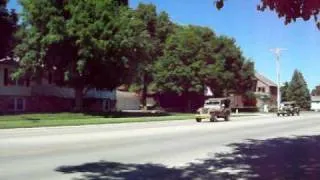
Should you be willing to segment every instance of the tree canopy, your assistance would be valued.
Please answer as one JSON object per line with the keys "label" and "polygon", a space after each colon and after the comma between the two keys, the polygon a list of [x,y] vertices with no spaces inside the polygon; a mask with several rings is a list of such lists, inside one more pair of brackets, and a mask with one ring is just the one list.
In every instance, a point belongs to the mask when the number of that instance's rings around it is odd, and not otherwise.
{"label": "tree canopy", "polygon": [[311,99],[309,90],[308,89],[307,84],[301,72],[297,70],[295,70],[289,85],[287,94],[290,101],[296,101],[299,105],[301,107],[305,109],[309,109],[310,107],[310,99]]}
{"label": "tree canopy", "polygon": [[[291,21],[295,22],[299,18],[304,20],[307,21],[313,18],[317,25],[318,29],[320,29],[319,12],[320,14],[320,1],[318,0],[261,0],[260,4],[257,5],[257,9],[261,11],[265,11],[266,9],[277,12],[279,18],[284,18],[284,23],[287,24],[293,22]],[[221,9],[223,7],[226,0],[215,0],[215,2],[217,9]]]}
{"label": "tree canopy", "polygon": [[142,104],[145,105],[146,90],[150,83],[154,84],[158,92],[173,92],[179,94],[188,94],[193,93],[202,94],[205,86],[210,86],[214,91],[215,97],[226,96],[231,92],[236,93],[245,93],[251,90],[254,84],[254,63],[244,57],[234,39],[224,36],[217,36],[210,28],[195,26],[180,26],[171,22],[167,13],[163,12],[157,13],[156,7],[151,4],[140,4],[135,10],[122,5],[128,1],[104,0],[59,0],[55,1],[47,0],[20,0],[23,8],[20,29],[18,33],[19,43],[14,52],[20,59],[20,65],[15,77],[26,75],[33,77],[41,77],[48,73],[52,73],[56,84],[71,87],[75,89],[77,111],[82,109],[82,99],[86,89],[94,88],[105,89],[113,89],[122,84],[128,82],[138,84],[142,90]]}
{"label": "tree canopy", "polygon": [[160,91],[171,91],[176,92],[180,94],[186,92],[198,92],[203,90],[203,85],[204,74],[202,74],[201,68],[204,67],[205,63],[203,56],[209,55],[205,51],[205,43],[211,40],[211,38],[205,39],[203,37],[205,30],[208,34],[206,35],[212,37],[215,35],[208,29],[192,26],[188,26],[186,27],[179,27],[174,34],[169,37],[166,43],[164,51],[164,56],[159,59],[156,63],[154,70],[154,78],[157,85]]}
{"label": "tree canopy", "polygon": [[125,79],[131,64],[135,64],[137,53],[144,48],[143,41],[139,41],[146,35],[143,32],[143,23],[134,17],[133,11],[124,6],[119,6],[119,4],[112,0],[107,0],[103,1],[97,0],[65,0],[53,1],[43,0],[39,1],[27,0],[20,0],[23,8],[22,17],[22,27],[19,33],[22,41],[16,48],[16,54],[21,58],[20,67],[17,76],[28,73],[34,75],[50,71],[55,72],[55,81],[59,84],[67,85],[76,89],[76,103],[77,109],[82,109],[82,97],[85,88],[99,88],[112,89],[121,84]]}
{"label": "tree canopy", "polygon": [[14,34],[17,29],[17,22],[18,18],[16,13],[13,9],[11,11],[7,9],[7,0],[0,0],[0,31],[1,29],[0,38],[0,59],[8,56],[12,56],[12,51],[14,47],[15,41]]}
{"label": "tree canopy", "polygon": [[252,89],[254,74],[254,64],[250,61],[244,59],[240,50],[235,44],[234,40],[223,36],[217,37],[211,29],[197,26],[181,26],[174,31],[174,33],[170,35],[165,45],[164,54],[156,63],[154,69],[154,79],[159,91],[164,91],[175,92],[179,94],[192,93],[202,93],[205,86],[210,86],[214,91],[215,96],[226,96],[228,92],[245,92]]}
{"label": "tree canopy", "polygon": [[281,100],[284,101],[290,101],[289,94],[289,86],[290,86],[288,82],[285,82],[283,86],[282,86],[280,90],[281,92]]}
{"label": "tree canopy", "polygon": [[143,30],[147,35],[144,40],[147,44],[143,50],[142,50],[136,67],[132,68],[130,88],[132,90],[140,92],[141,101],[141,105],[146,108],[146,99],[148,90],[152,86],[153,82],[152,71],[154,64],[161,55],[162,57],[165,42],[168,36],[168,35],[172,33],[175,26],[171,21],[167,13],[163,12],[157,13],[156,6],[152,4],[146,4],[140,3],[135,10],[135,17],[143,22]]}
{"label": "tree canopy", "polygon": [[[224,96],[228,95],[228,92],[232,92],[240,94],[244,94],[253,89],[255,76],[254,73],[254,63],[244,57],[240,49],[236,44],[235,39],[224,36],[217,37],[217,42],[216,46],[213,51],[215,62],[218,64],[222,64],[223,66],[219,73],[213,73],[209,68],[208,71],[209,77],[206,83],[214,89],[217,96]],[[216,77],[212,77],[212,74],[216,74]]]}
{"label": "tree canopy", "polygon": [[156,10],[156,6],[152,4],[146,4],[140,3],[135,11],[135,17],[143,22],[143,30],[147,36],[143,39],[146,45],[142,51],[139,57],[139,61],[136,68],[132,69],[132,78],[131,87],[135,87],[135,91],[141,91],[141,105],[146,108],[146,102],[147,90],[149,85],[152,81],[152,76],[151,72],[153,67],[154,62],[163,54],[163,45],[168,35],[173,29],[173,24],[170,20],[168,16],[165,12],[161,12],[158,14]]}

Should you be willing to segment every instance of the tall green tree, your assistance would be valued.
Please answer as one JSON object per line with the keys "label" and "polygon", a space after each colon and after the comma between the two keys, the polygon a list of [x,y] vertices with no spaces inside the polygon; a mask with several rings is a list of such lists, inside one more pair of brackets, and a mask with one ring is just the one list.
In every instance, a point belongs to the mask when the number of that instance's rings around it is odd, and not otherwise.
{"label": "tall green tree", "polygon": [[164,12],[157,14],[156,7],[152,4],[146,4],[140,3],[135,11],[136,17],[142,21],[144,25],[144,31],[147,35],[144,40],[146,45],[141,53],[140,57],[139,55],[140,60],[135,70],[132,75],[133,79],[133,84],[141,93],[141,105],[146,109],[146,104],[147,90],[149,86],[152,81],[152,74],[151,74],[154,63],[163,53],[163,45],[168,36],[173,30],[173,24],[170,20],[168,14]]}
{"label": "tall green tree", "polygon": [[281,92],[281,100],[284,101],[290,101],[289,94],[289,83],[287,82],[285,82],[283,86],[282,86],[280,90]]}
{"label": "tall green tree", "polygon": [[129,71],[128,68],[137,62],[137,55],[144,46],[140,40],[145,35],[143,32],[143,23],[134,17],[132,10],[125,6],[121,6],[116,2],[112,0],[59,0],[55,1],[49,0],[41,0],[37,1],[29,0],[20,0],[23,8],[22,17],[22,27],[20,33],[22,41],[16,48],[16,53],[21,59],[20,68],[15,76],[20,76],[24,74],[30,74],[34,76],[40,76],[45,72],[50,71],[54,73],[54,77],[57,84],[69,86],[75,89],[75,98],[76,110],[81,111],[83,98],[85,90],[92,88],[107,89],[112,89],[123,83]]}
{"label": "tall green tree", "polygon": [[[204,43],[209,43],[212,39],[214,37],[214,33],[210,29],[193,26],[182,26],[177,29],[172,35],[170,35],[165,45],[164,54],[156,63],[154,69],[154,80],[156,84],[158,91],[163,92],[174,92],[181,95],[183,94],[187,94],[203,92],[204,88],[204,84],[205,72],[200,70],[205,66],[205,57],[210,55],[205,48]],[[208,36],[208,39],[201,38],[204,36]]]}
{"label": "tall green tree", "polygon": [[8,1],[6,0],[0,0],[0,59],[4,58],[8,56],[12,56],[12,52],[14,47],[15,42],[14,33],[16,32],[18,25],[17,27],[17,22],[18,18],[16,13],[15,10],[11,10],[11,11],[7,9],[7,5]]}
{"label": "tall green tree", "polygon": [[142,88],[139,88],[141,93],[141,104],[143,108],[146,108],[146,100],[148,84],[151,82],[151,78],[150,73],[153,62],[157,57],[158,56],[157,51],[158,40],[156,36],[157,20],[157,16],[156,7],[152,4],[144,4],[140,3],[135,11],[136,15],[138,19],[142,20],[142,21],[144,25],[144,31],[145,31],[147,35],[146,39],[144,39],[147,45],[144,50],[144,51],[140,57],[140,62],[137,67],[134,76],[134,83],[135,83]]}
{"label": "tall green tree", "polygon": [[311,99],[309,90],[307,86],[307,84],[301,72],[297,70],[295,70],[289,85],[288,92],[288,96],[291,102],[292,101],[296,101],[301,108],[308,109],[310,108],[310,99]]}
{"label": "tall green tree", "polygon": [[225,36],[221,36],[216,38],[216,46],[211,49],[213,55],[216,62],[214,65],[219,64],[223,65],[221,70],[215,73],[211,72],[211,67],[208,72],[209,76],[217,76],[210,78],[210,82],[206,82],[206,84],[211,86],[216,96],[228,96],[229,92],[240,94],[251,93],[248,91],[252,91],[254,86],[254,63],[251,61],[244,58],[240,49],[236,44],[235,40],[231,38]]}
{"label": "tall green tree", "polygon": [[[294,22],[298,19],[302,19],[306,21],[311,20],[309,19],[313,18],[317,25],[318,29],[320,29],[319,12],[320,14],[320,1],[318,0],[261,0],[259,5],[258,3],[257,8],[257,9],[261,11],[266,11],[264,10],[268,9],[277,13],[279,18],[284,18],[285,25],[286,24],[291,23],[293,20]],[[226,0],[215,0],[216,8],[220,9],[223,7]]]}
{"label": "tall green tree", "polygon": [[210,86],[214,91],[214,95],[219,97],[227,95],[228,92],[245,92],[252,89],[253,84],[254,70],[253,63],[244,59],[239,48],[235,46],[234,41],[225,37],[219,37],[218,39],[211,29],[197,26],[180,26],[173,34],[169,36],[165,46],[164,55],[156,62],[154,70],[154,80],[159,91],[166,92],[174,92],[189,97],[193,94],[202,94],[203,90],[206,85]]}

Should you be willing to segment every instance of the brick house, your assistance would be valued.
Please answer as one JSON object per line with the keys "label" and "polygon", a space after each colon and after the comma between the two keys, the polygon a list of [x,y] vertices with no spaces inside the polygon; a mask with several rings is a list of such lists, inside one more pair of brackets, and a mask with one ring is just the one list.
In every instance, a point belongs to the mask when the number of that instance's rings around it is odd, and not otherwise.
{"label": "brick house", "polygon": [[255,94],[257,102],[256,106],[261,110],[266,106],[270,109],[271,108],[276,106],[277,102],[277,84],[272,81],[266,77],[258,73],[255,74],[257,81],[256,83]]}
{"label": "brick house", "polygon": [[[3,113],[32,112],[54,112],[71,111],[74,106],[75,91],[71,88],[65,87],[59,87],[52,82],[53,76],[49,73],[45,74],[42,78],[36,81],[31,81],[27,79],[12,80],[10,74],[18,67],[18,63],[11,59],[5,58],[0,60],[0,112]],[[116,101],[116,91],[111,91],[91,89],[85,94],[84,101],[84,106],[86,111],[110,111],[115,109]]]}
{"label": "brick house", "polygon": [[[229,93],[229,97],[231,101],[231,107],[236,108],[258,108],[260,112],[261,111],[264,111],[266,107],[269,109],[276,106],[277,92],[277,85],[272,81],[266,77],[259,73],[255,73],[255,80],[256,78],[254,90],[253,88],[255,99],[254,97],[254,102],[246,102],[247,100],[242,96],[244,95],[240,95],[233,93]],[[213,96],[211,89],[207,87],[205,93],[206,98]],[[211,96],[208,96],[208,92],[211,92]]]}

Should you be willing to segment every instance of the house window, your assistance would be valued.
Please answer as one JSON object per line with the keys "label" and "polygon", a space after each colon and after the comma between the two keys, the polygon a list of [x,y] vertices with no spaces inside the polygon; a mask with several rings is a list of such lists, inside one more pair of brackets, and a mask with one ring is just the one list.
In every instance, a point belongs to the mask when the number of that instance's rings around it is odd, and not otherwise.
{"label": "house window", "polygon": [[4,85],[7,86],[8,84],[8,70],[6,67],[4,70],[4,77],[3,82],[4,80]]}
{"label": "house window", "polygon": [[26,86],[29,87],[30,85],[30,79],[27,79],[26,82]]}
{"label": "house window", "polygon": [[8,77],[8,85],[11,86],[15,86],[17,84],[16,80],[15,80],[11,77],[11,73],[12,75],[13,71],[8,71],[9,73],[7,77]]}
{"label": "house window", "polygon": [[22,86],[24,85],[24,81],[23,79],[15,80],[11,77],[11,74],[14,72],[7,69],[9,68],[5,68],[4,71],[4,85],[7,86],[13,86],[17,85]]}
{"label": "house window", "polygon": [[8,103],[8,110],[11,111],[15,111],[15,98],[13,98],[9,100]]}
{"label": "house window", "polygon": [[52,73],[50,71],[48,74],[48,84],[52,84],[53,78]]}
{"label": "house window", "polygon": [[25,83],[24,79],[21,78],[17,80],[17,85],[20,86],[24,86],[24,81]]}
{"label": "house window", "polygon": [[25,107],[25,99],[21,98],[16,98],[16,109],[14,110],[19,111],[24,111]]}
{"label": "house window", "polygon": [[111,101],[109,99],[105,99],[103,102],[103,110],[106,111],[111,111]]}
{"label": "house window", "polygon": [[265,88],[263,87],[258,87],[258,92],[265,92]]}
{"label": "house window", "polygon": [[13,98],[9,100],[8,106],[8,110],[11,111],[24,111],[25,109],[25,99],[23,98]]}

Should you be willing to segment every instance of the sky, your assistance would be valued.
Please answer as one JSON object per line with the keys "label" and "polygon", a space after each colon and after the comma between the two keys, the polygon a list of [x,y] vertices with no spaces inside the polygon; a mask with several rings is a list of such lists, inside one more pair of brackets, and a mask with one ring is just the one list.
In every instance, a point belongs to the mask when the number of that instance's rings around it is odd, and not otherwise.
{"label": "sky", "polygon": [[[279,19],[275,13],[270,11],[261,12],[256,9],[258,3],[259,5],[259,0],[230,0],[226,1],[225,6],[222,10],[218,11],[214,5],[214,0],[129,0],[131,8],[136,8],[139,3],[151,3],[156,5],[158,11],[166,11],[169,15],[172,21],[178,24],[185,25],[191,24],[209,27],[218,35],[226,35],[235,39],[238,46],[242,49],[244,56],[255,62],[256,71],[262,74],[276,83],[276,63],[274,54],[269,50],[277,47],[286,49],[282,54],[280,58],[281,70],[281,82],[290,81],[294,70],[297,69],[302,72],[310,90],[314,88],[316,85],[320,85],[320,31],[316,27],[315,22],[311,20],[307,22],[300,20],[288,25],[284,24],[283,19]],[[9,0],[9,8],[13,8],[20,12],[22,8],[18,5],[17,0]]]}

